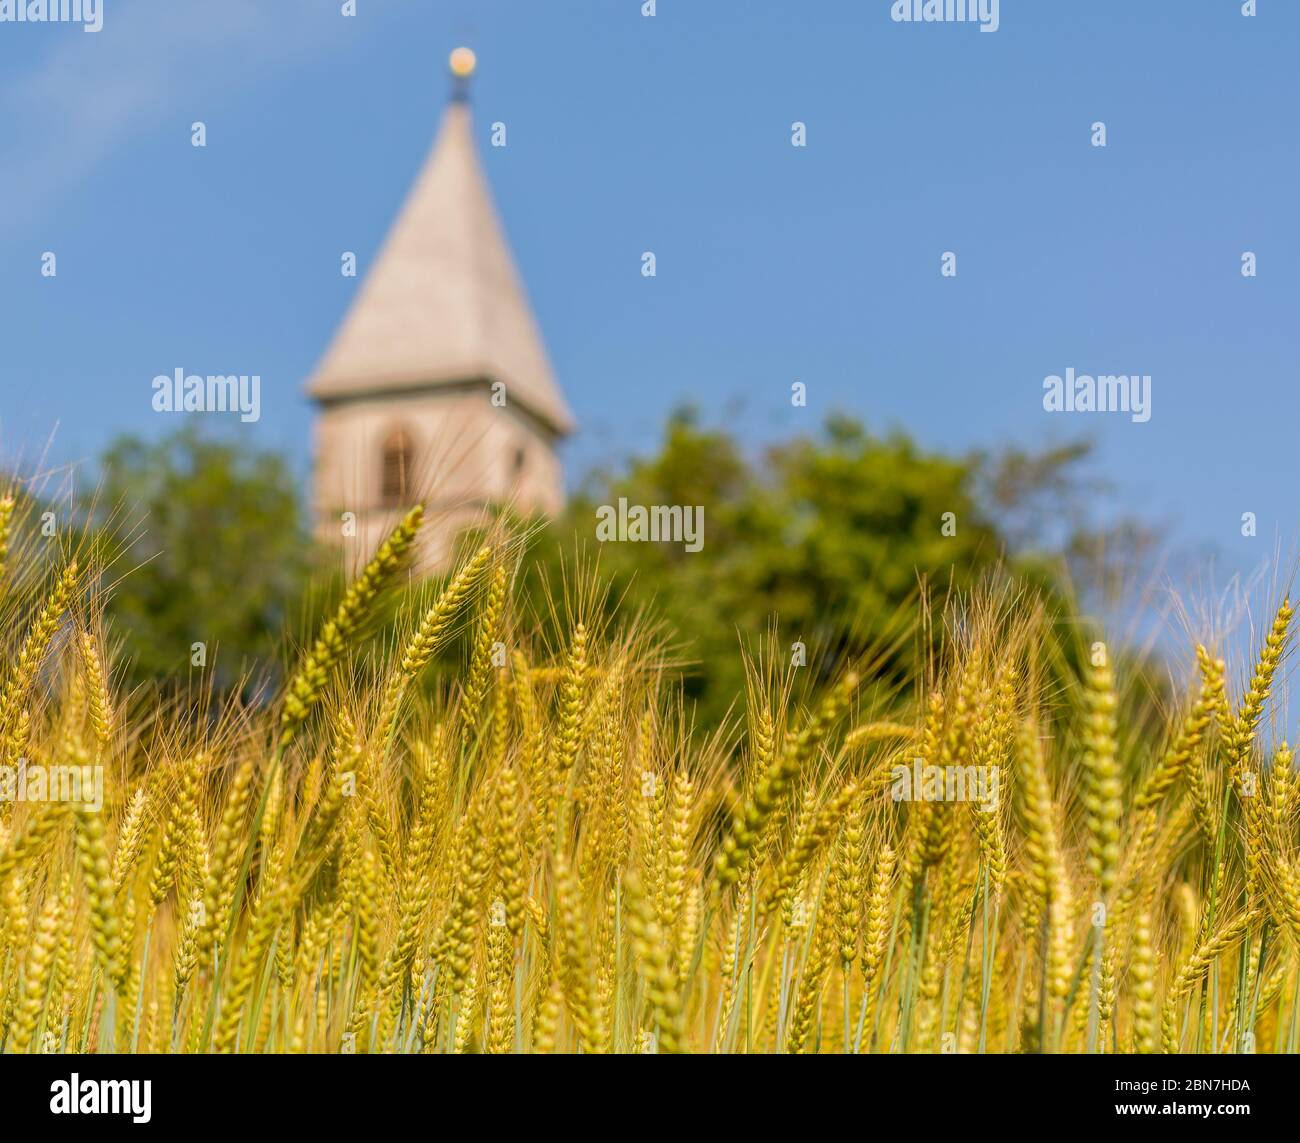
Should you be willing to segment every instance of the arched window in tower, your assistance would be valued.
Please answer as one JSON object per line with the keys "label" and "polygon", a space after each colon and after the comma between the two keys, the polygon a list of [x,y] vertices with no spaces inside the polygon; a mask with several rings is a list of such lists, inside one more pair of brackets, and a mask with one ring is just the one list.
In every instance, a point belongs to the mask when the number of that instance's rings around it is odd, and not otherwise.
{"label": "arched window in tower", "polygon": [[527,462],[527,451],[524,445],[521,443],[516,445],[513,455],[513,469],[512,473],[513,477],[516,481],[522,479]]}
{"label": "arched window in tower", "polygon": [[389,506],[405,506],[411,497],[412,481],[413,452],[411,439],[404,429],[394,429],[385,439],[382,450],[380,495],[382,503]]}

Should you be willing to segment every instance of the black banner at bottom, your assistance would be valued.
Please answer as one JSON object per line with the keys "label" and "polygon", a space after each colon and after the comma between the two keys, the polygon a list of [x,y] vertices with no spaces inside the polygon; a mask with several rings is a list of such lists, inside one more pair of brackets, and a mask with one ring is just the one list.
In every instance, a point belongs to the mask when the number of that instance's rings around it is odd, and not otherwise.
{"label": "black banner at bottom", "polygon": [[406,1122],[392,1117],[441,1115],[488,1115],[495,1131],[517,1113],[522,1124],[559,1109],[567,1128],[606,1129],[609,1108],[658,1117],[678,1104],[697,1124],[701,1112],[722,1126],[757,1113],[766,1132],[788,1118],[792,1128],[807,1129],[812,1090],[843,1112],[920,1115],[926,1130],[1021,1124],[1039,1107],[1072,1130],[1124,1121],[1171,1124],[1241,1120],[1256,1128],[1294,1120],[1296,1057],[1232,1056],[987,1056],[737,1057],[659,1062],[637,1057],[525,1057],[490,1059],[414,1056],[4,1056],[0,1061],[7,1135],[16,1128],[57,1129],[61,1121],[87,1130],[110,1120],[124,1126],[167,1129],[280,1128],[333,1131]]}

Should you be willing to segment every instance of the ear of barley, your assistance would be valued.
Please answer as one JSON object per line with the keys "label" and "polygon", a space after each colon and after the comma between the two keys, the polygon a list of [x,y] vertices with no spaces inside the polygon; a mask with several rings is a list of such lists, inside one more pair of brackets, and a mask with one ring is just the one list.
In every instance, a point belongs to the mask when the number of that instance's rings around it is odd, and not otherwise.
{"label": "ear of barley", "polygon": [[264,856],[275,852],[281,837],[281,827],[285,819],[285,795],[283,771],[276,767],[271,773],[268,780],[261,816],[258,825],[258,838],[261,851]]}
{"label": "ear of barley", "polygon": [[199,946],[204,919],[203,898],[197,894],[181,913],[179,919],[180,930],[173,956],[174,991],[178,1002],[182,999],[186,988],[198,965],[200,950]]}
{"label": "ear of barley", "polygon": [[18,1007],[10,1033],[13,1037],[13,1052],[20,1056],[28,1050],[45,1002],[45,988],[48,984],[59,938],[59,931],[62,907],[58,893],[49,893],[32,934],[26,961],[22,968],[22,990],[19,994]]}
{"label": "ear of barley", "polygon": [[[30,741],[31,729],[31,720],[30,711],[25,708],[19,711],[12,730],[6,738],[0,730],[0,760],[11,765],[16,765],[19,759],[23,757]],[[12,807],[12,801],[5,801],[0,807],[0,820],[4,819]]]}
{"label": "ear of barley", "polygon": [[1215,960],[1239,941],[1252,929],[1260,914],[1258,908],[1251,907],[1241,912],[1198,946],[1176,974],[1166,993],[1162,1016],[1162,1042],[1165,1053],[1176,1053],[1179,1049],[1178,1010],[1184,998],[1208,971]]}
{"label": "ear of barley", "polygon": [[23,822],[23,829],[10,837],[6,846],[0,850],[0,881],[13,871],[34,860],[37,855],[53,838],[68,814],[69,808],[66,802],[44,802]]}
{"label": "ear of barley", "polygon": [[878,721],[858,726],[845,735],[844,743],[845,749],[856,749],[877,742],[892,739],[910,740],[917,736],[916,728],[902,723],[887,721]]}
{"label": "ear of barley", "polygon": [[557,1050],[558,1034],[564,999],[562,986],[557,978],[553,978],[547,986],[542,994],[533,1026],[532,1049],[534,1053],[545,1055],[554,1054]]}
{"label": "ear of barley", "polygon": [[3,923],[0,927],[0,932],[6,945],[13,948],[20,948],[26,943],[30,921],[27,898],[27,887],[26,880],[20,871],[12,875],[0,878],[0,904],[3,908]]}
{"label": "ear of barley", "polygon": [[[491,873],[493,828],[490,816],[492,792],[484,785],[478,791],[467,812],[462,850],[458,861],[451,902],[436,944],[439,960],[443,963],[453,992],[465,987],[472,961],[475,929],[481,913],[482,899]],[[425,889],[413,896],[412,905],[403,907],[414,912],[414,922],[420,922],[429,892]],[[420,883],[427,887],[427,877]]]}
{"label": "ear of barley", "polygon": [[793,781],[816,751],[827,734],[847,707],[859,681],[856,673],[849,673],[830,693],[814,715],[797,734],[790,734],[780,753],[757,779],[753,792],[735,816],[715,861],[714,882],[715,893],[734,883],[744,870],[764,826]]}
{"label": "ear of barley", "polygon": [[891,846],[885,845],[880,848],[875,863],[866,907],[863,937],[862,970],[866,991],[870,994],[883,964],[887,948],[890,911],[896,855]]}
{"label": "ear of barley", "polygon": [[519,748],[520,764],[524,775],[531,786],[542,790],[546,784],[542,768],[545,760],[541,742],[542,726],[528,660],[522,651],[515,651],[511,656],[512,672],[511,696],[518,715],[520,733]]}
{"label": "ear of barley", "polygon": [[113,706],[102,661],[93,637],[87,632],[83,632],[78,642],[78,648],[86,685],[91,723],[100,746],[107,749],[112,741],[114,728]]}
{"label": "ear of barley", "polygon": [[1243,760],[1255,733],[1265,705],[1271,693],[1273,680],[1284,653],[1289,628],[1294,612],[1287,598],[1279,607],[1263,646],[1246,694],[1231,726],[1226,742],[1230,755],[1239,761]]}
{"label": "ear of barley", "polygon": [[403,696],[409,683],[419,676],[450,633],[453,623],[492,558],[493,548],[484,545],[447,583],[431,608],[426,612],[387,681],[378,724],[379,730],[378,752],[383,758],[395,733]]}
{"label": "ear of barley", "polygon": [[104,835],[103,815],[82,805],[75,806],[75,839],[87,900],[92,939],[104,975],[120,989],[124,985],[127,966],[123,958],[119,922],[114,901],[114,888]]}
{"label": "ear of barley", "polygon": [[427,876],[432,852],[435,832],[446,808],[446,786],[448,767],[442,733],[440,729],[435,732],[431,746],[422,756],[422,772],[416,816],[407,840],[407,858],[402,880],[402,898],[406,900],[419,891],[419,882]]}
{"label": "ear of barley", "polygon": [[758,915],[765,918],[777,904],[786,905],[815,856],[838,827],[845,810],[858,795],[858,787],[850,782],[840,788],[827,803],[801,823],[794,839],[779,865],[770,888],[760,902]]}
{"label": "ear of barley", "polygon": [[120,893],[135,870],[149,833],[149,826],[146,815],[149,803],[147,788],[142,783],[135,791],[127,808],[120,827],[113,859],[112,873],[115,890]]}
{"label": "ear of barley", "polygon": [[1156,960],[1151,930],[1152,926],[1150,912],[1144,909],[1135,919],[1132,957],[1129,972],[1133,996],[1133,1050],[1143,1054],[1153,1054],[1159,1050],[1158,1015],[1154,980]]}
{"label": "ear of barley", "polygon": [[746,796],[752,793],[754,784],[773,762],[776,746],[776,725],[770,705],[765,698],[759,697],[751,701],[749,723],[749,749],[745,752],[744,791]]}
{"label": "ear of barley", "polygon": [[75,998],[75,962],[77,950],[74,943],[76,939],[72,875],[65,873],[60,878],[58,888],[60,907],[59,937],[48,992],[47,1028],[51,1026],[60,1027]]}
{"label": "ear of barley", "polygon": [[366,989],[378,977],[381,961],[379,926],[380,921],[378,889],[380,884],[380,876],[375,856],[367,849],[362,854],[359,874],[362,891],[357,894],[355,906],[356,938],[359,965],[358,969],[361,988]]}
{"label": "ear of barley", "polygon": [[1071,928],[1073,899],[1071,883],[1062,855],[1057,824],[1057,808],[1053,799],[1037,728],[1033,720],[1025,720],[1019,733],[1017,754],[1022,778],[1022,808],[1025,825],[1025,848],[1039,901],[1045,910],[1049,936],[1047,959],[1044,969],[1052,998],[1062,999],[1069,993],[1070,983],[1072,934]]}
{"label": "ear of barley", "polygon": [[1300,940],[1300,871],[1281,847],[1270,855],[1266,887],[1268,900],[1272,903],[1276,916],[1288,926],[1295,937]]}
{"label": "ear of barley", "polygon": [[204,915],[198,938],[201,958],[207,958],[226,930],[235,893],[240,858],[245,848],[244,830],[256,773],[256,762],[251,756],[242,762],[234,775],[211,847],[208,872],[203,893]]}
{"label": "ear of barley", "polygon": [[[909,881],[915,880],[922,870],[928,857],[941,856],[944,839],[943,821],[936,821],[938,807],[936,802],[923,798],[915,798],[909,807],[902,851],[902,864]],[[936,688],[928,695],[925,706],[925,717],[918,744],[917,759],[923,767],[942,764],[947,714],[947,704],[943,692]]]}
{"label": "ear of barley", "polygon": [[972,818],[987,877],[988,891],[993,898],[999,897],[1006,880],[1007,866],[1002,787],[1009,776],[1008,767],[1015,737],[1014,678],[1004,677],[991,697],[988,710],[976,727],[974,735],[974,762],[999,785],[994,788],[991,806],[988,800],[970,802]]}
{"label": "ear of barley", "polygon": [[563,789],[577,756],[580,738],[581,706],[588,675],[588,633],[584,624],[580,623],[575,627],[560,691],[560,724],[549,767],[558,792]]}
{"label": "ear of barley", "polygon": [[392,831],[381,807],[381,775],[376,764],[376,754],[364,748],[359,738],[355,722],[345,709],[335,711],[335,732],[333,742],[333,772],[340,777],[349,776],[348,780],[355,785],[355,795],[364,811],[366,821],[378,848],[382,870],[393,886],[398,887],[401,870]]}
{"label": "ear of barley", "polygon": [[507,1054],[513,1045],[514,1035],[513,989],[514,981],[514,947],[510,932],[504,924],[493,923],[489,928],[488,941],[488,1032],[486,1038],[486,1050],[492,1054]]}
{"label": "ear of barley", "polygon": [[493,643],[500,640],[502,619],[506,600],[508,573],[504,564],[499,563],[493,570],[486,598],[478,621],[465,690],[465,700],[463,706],[470,720],[477,720],[493,673],[492,654]]}
{"label": "ear of barley", "polygon": [[[938,763],[946,774],[962,763],[975,750],[975,728],[983,720],[993,721],[988,708],[988,691],[979,679],[979,663],[973,659],[964,666],[948,718],[947,733],[943,736]],[[914,807],[922,811],[919,821],[927,827],[919,832],[919,867],[923,869],[938,865],[947,855],[953,842],[958,822],[954,807],[944,802],[923,800]],[[918,862],[914,859],[909,867],[916,869]]]}
{"label": "ear of barley", "polygon": [[77,563],[73,561],[68,564],[59,576],[32,624],[8,675],[4,688],[0,692],[0,734],[9,734],[40,668],[50,644],[58,630],[63,616],[72,601],[78,575]]}
{"label": "ear of barley", "polygon": [[845,813],[835,853],[833,881],[838,943],[841,964],[846,972],[857,956],[863,915],[865,843],[867,810],[865,798],[860,795],[851,798]]}
{"label": "ear of barley", "polygon": [[222,996],[220,1013],[214,1037],[214,1050],[221,1055],[235,1051],[246,1015],[245,1007],[255,984],[265,956],[277,931],[289,908],[289,902],[284,887],[273,883],[263,896],[231,972],[229,983]]}
{"label": "ear of barley", "polygon": [[694,785],[689,775],[680,768],[670,782],[671,811],[668,818],[668,832],[665,856],[665,871],[658,908],[660,922],[665,931],[672,932],[678,921],[684,904],[688,862],[690,856],[692,813],[694,802]]}
{"label": "ear of barley", "polygon": [[518,938],[523,931],[527,890],[524,869],[524,860],[520,837],[523,814],[523,793],[517,772],[507,764],[500,772],[496,821],[496,866],[501,886],[505,925],[512,937]]}
{"label": "ear of barley", "polygon": [[181,866],[186,835],[191,830],[191,816],[197,805],[201,761],[196,758],[186,758],[177,769],[175,792],[167,802],[159,847],[150,876],[150,898],[155,908],[163,902],[175,882]]}
{"label": "ear of barley", "polygon": [[14,513],[16,502],[12,494],[7,494],[0,498],[0,592],[3,592],[8,569],[8,557]]}
{"label": "ear of barley", "polygon": [[1223,738],[1229,773],[1240,806],[1246,833],[1246,871],[1248,892],[1254,893],[1260,877],[1264,844],[1264,811],[1251,761],[1252,747],[1264,707],[1271,693],[1273,680],[1283,655],[1293,611],[1288,598],[1280,605],[1265,641],[1240,709],[1234,716],[1221,715]]}
{"label": "ear of barley", "polygon": [[471,969],[461,992],[456,1024],[453,1050],[455,1054],[466,1054],[470,1052],[474,1042],[475,1018],[479,1005],[479,983],[477,970]]}
{"label": "ear of barley", "polygon": [[[1116,963],[1119,952],[1118,947],[1120,943],[1114,934],[1114,926],[1109,926],[1098,935],[1101,946],[1101,959],[1097,976],[1097,1044],[1105,1046],[1111,1034],[1111,1028],[1115,1013],[1116,979]],[[1090,1009],[1081,1005],[1080,1010],[1083,1015],[1085,1037]]]}
{"label": "ear of barley", "polygon": [[657,1035],[658,1050],[665,1054],[677,1054],[685,1051],[682,1002],[679,990],[679,974],[671,968],[671,942],[656,918],[636,875],[632,872],[625,883],[626,920],[645,986],[646,1000]]}
{"label": "ear of barley", "polygon": [[1085,714],[1083,763],[1086,780],[1085,804],[1088,833],[1089,868],[1098,879],[1103,895],[1108,896],[1114,886],[1120,855],[1120,821],[1122,814],[1122,791],[1116,737],[1116,698],[1113,674],[1107,652],[1103,661],[1089,666],[1084,692]]}
{"label": "ear of barley", "polygon": [[1203,679],[1198,697],[1182,723],[1178,735],[1163,755],[1160,762],[1144,784],[1134,804],[1137,811],[1155,806],[1176,780],[1194,764],[1207,731],[1223,698],[1226,668],[1222,659],[1213,660],[1203,646],[1197,645],[1196,652]]}
{"label": "ear of barley", "polygon": [[423,508],[417,505],[404,518],[383,543],[355,582],[350,586],[333,617],[327,621],[313,646],[288,686],[280,721],[280,749],[284,749],[321,695],[334,669],[346,653],[349,641],[355,634],[374,604],[381,590],[393,577],[413,544],[423,519]]}
{"label": "ear of barley", "polygon": [[1284,740],[1275,753],[1271,770],[1272,792],[1270,807],[1276,845],[1286,837],[1290,819],[1292,795],[1291,790],[1294,779],[1293,765],[1294,752]]}
{"label": "ear of barley", "polygon": [[46,1001],[46,991],[55,957],[62,912],[61,900],[58,893],[48,893],[46,902],[32,934],[22,975],[22,985],[15,1015],[11,1028],[12,1050],[15,1054],[25,1054],[28,1050]]}
{"label": "ear of barley", "polygon": [[817,913],[810,950],[801,972],[796,1000],[786,1039],[786,1051],[792,1054],[803,1054],[809,1050],[809,1041],[830,966],[835,937],[835,921],[832,911],[819,906]]}
{"label": "ear of barley", "polygon": [[603,1052],[608,1042],[606,1015],[600,1003],[600,993],[596,985],[596,965],[590,929],[583,911],[583,896],[581,884],[568,861],[558,854],[555,859],[556,924],[558,965],[566,1003],[584,1051],[595,1053]]}

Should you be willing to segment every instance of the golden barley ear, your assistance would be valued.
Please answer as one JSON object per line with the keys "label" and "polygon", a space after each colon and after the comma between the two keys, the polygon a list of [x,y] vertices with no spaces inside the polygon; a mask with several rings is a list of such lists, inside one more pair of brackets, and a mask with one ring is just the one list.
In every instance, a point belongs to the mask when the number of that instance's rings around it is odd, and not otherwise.
{"label": "golden barley ear", "polygon": [[13,518],[16,502],[12,494],[6,494],[0,501],[0,591],[3,591],[4,583],[7,573],[7,564]]}
{"label": "golden barley ear", "polygon": [[85,680],[91,723],[100,748],[107,749],[112,742],[114,730],[114,715],[112,699],[103,662],[94,638],[89,632],[82,632],[78,641],[78,650]]}
{"label": "golden barley ear", "polygon": [[1085,715],[1083,764],[1086,781],[1085,815],[1088,834],[1088,867],[1098,879],[1104,897],[1108,897],[1114,886],[1120,857],[1120,828],[1122,812],[1122,789],[1116,737],[1116,699],[1114,677],[1108,659],[1104,658],[1100,663],[1089,665],[1084,690]]}
{"label": "golden barley ear", "polygon": [[858,674],[850,673],[834,687],[813,716],[798,733],[789,733],[781,750],[756,781],[754,790],[744,805],[735,815],[715,860],[713,888],[715,895],[735,882],[745,869],[762,830],[785,795],[791,782],[797,777],[849,704],[859,682]]}
{"label": "golden barley ear", "polygon": [[64,567],[27,633],[0,696],[0,735],[10,735],[51,644],[72,601],[78,578],[78,564],[74,560]]}

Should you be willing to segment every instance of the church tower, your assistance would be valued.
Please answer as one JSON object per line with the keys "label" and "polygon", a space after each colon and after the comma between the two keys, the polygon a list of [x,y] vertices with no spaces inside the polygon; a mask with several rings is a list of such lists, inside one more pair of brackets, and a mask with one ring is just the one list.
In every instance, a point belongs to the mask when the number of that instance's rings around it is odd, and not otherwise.
{"label": "church tower", "polygon": [[563,471],[555,447],[576,425],[553,376],[537,326],[495,210],[473,139],[467,87],[476,61],[463,47],[451,55],[453,91],[435,145],[307,388],[317,407],[314,497],[322,539],[337,540],[348,522],[355,525],[354,557],[366,560],[399,517],[418,501],[428,507],[423,564],[433,568],[443,563],[456,530],[482,519],[486,505],[507,503],[522,511],[556,515],[564,503]]}

